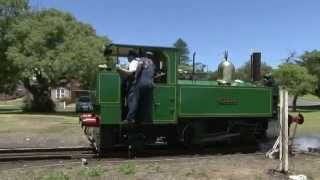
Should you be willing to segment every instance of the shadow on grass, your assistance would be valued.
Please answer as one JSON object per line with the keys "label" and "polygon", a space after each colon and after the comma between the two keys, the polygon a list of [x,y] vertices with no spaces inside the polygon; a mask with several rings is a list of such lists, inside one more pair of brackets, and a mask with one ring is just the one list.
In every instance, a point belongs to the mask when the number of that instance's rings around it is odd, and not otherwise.
{"label": "shadow on grass", "polygon": [[18,113],[21,113],[22,111],[22,109],[16,108],[0,108],[0,114],[1,114],[16,113],[14,114]]}
{"label": "shadow on grass", "polygon": [[301,106],[297,107],[297,112],[313,112],[320,111],[320,105],[316,105],[314,106]]}
{"label": "shadow on grass", "polygon": [[0,108],[0,114],[20,114],[31,115],[35,114],[40,115],[47,115],[64,116],[73,117],[77,117],[80,116],[76,113],[71,111],[66,111],[52,112],[48,113],[38,112],[25,112],[21,109],[15,108]]}

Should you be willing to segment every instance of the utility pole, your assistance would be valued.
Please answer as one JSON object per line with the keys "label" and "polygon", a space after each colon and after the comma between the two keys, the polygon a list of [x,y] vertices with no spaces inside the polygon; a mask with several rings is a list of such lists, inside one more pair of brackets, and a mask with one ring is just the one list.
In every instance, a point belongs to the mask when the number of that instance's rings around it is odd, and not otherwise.
{"label": "utility pole", "polygon": [[280,110],[279,114],[280,126],[281,129],[280,134],[280,168],[279,170],[284,173],[287,173],[289,168],[288,155],[288,140],[289,142],[288,135],[288,92],[287,90],[281,89],[279,93],[280,97]]}

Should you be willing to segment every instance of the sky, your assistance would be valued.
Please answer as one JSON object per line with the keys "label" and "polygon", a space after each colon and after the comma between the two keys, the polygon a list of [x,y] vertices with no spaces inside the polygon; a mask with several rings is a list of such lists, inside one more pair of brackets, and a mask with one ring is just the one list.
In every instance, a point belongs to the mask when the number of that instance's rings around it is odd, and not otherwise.
{"label": "sky", "polygon": [[275,67],[281,63],[283,59],[287,57],[290,52],[295,51],[298,55],[304,52],[319,48],[320,38],[320,1],[316,0],[303,1],[299,0],[117,0],[113,1],[107,0],[30,0],[31,6],[36,9],[49,8],[54,8],[71,13],[80,21],[91,24],[95,28],[98,35],[109,37],[115,43],[136,44],[162,46],[171,46],[179,37],[186,41],[189,47],[191,58],[193,51],[197,54],[196,61],[209,65],[209,69],[215,70],[222,59],[224,51],[228,49],[230,60],[238,67],[249,59],[250,54],[253,50],[262,52],[262,60]]}

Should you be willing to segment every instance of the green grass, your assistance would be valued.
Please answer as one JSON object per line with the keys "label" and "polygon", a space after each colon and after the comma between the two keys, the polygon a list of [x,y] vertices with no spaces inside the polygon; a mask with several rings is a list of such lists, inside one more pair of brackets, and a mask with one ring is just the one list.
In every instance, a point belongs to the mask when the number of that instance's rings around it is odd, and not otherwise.
{"label": "green grass", "polygon": [[5,101],[0,101],[0,106],[21,106],[23,103],[23,98],[19,98],[17,99]]}
{"label": "green grass", "polygon": [[310,94],[308,94],[302,97],[301,98],[305,100],[312,101],[320,101],[320,98],[317,96]]}
{"label": "green grass", "polygon": [[0,106],[0,114],[11,113],[21,113],[22,111],[22,109],[18,107],[4,106]]}
{"label": "green grass", "polygon": [[[297,109],[297,112],[299,112],[304,116],[305,120],[303,124],[302,125],[298,125],[297,132],[298,135],[300,135],[320,133],[320,107],[318,106],[314,106],[310,107],[301,107]],[[293,112],[289,114],[298,114]]]}
{"label": "green grass", "polygon": [[43,180],[70,180],[71,178],[66,174],[62,171],[57,171],[59,172],[50,172],[49,174],[44,176],[39,179]]}
{"label": "green grass", "polygon": [[[112,171],[112,168],[108,169],[106,166],[96,165],[88,167],[84,167],[79,164],[70,163],[66,162],[65,166],[49,166],[41,167],[37,166],[30,168],[19,168],[16,170],[0,171],[0,179],[8,179],[13,180],[17,179],[30,180],[92,180],[113,179],[111,175],[106,173],[108,170]],[[116,180],[120,178],[115,178]]]}
{"label": "green grass", "polygon": [[79,128],[78,123],[78,118],[73,116],[66,116],[58,114],[57,115],[53,114],[21,114],[23,113],[17,114],[12,114],[0,114],[0,122],[1,124],[0,129],[0,133],[21,132],[45,133],[49,133],[60,132],[66,129],[67,128]]}
{"label": "green grass", "polygon": [[136,172],[136,165],[134,163],[128,162],[130,163],[126,163],[119,165],[118,170],[118,172],[126,175],[134,175]]}
{"label": "green grass", "polygon": [[22,112],[23,98],[20,98],[18,99],[6,101],[0,101],[0,113],[13,113]]}
{"label": "green grass", "polygon": [[104,174],[104,170],[100,167],[102,166],[97,166],[95,167],[84,167],[79,171],[79,175],[87,177],[99,177],[103,175]]}

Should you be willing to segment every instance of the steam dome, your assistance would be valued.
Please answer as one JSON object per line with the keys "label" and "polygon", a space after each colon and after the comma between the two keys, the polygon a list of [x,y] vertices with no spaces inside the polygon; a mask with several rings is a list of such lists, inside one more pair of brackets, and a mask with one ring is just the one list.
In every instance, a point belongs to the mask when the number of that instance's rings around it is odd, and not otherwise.
{"label": "steam dome", "polygon": [[220,63],[218,67],[219,79],[227,83],[230,83],[232,80],[235,69],[234,65],[228,60],[228,54],[226,50],[224,57],[224,60]]}

